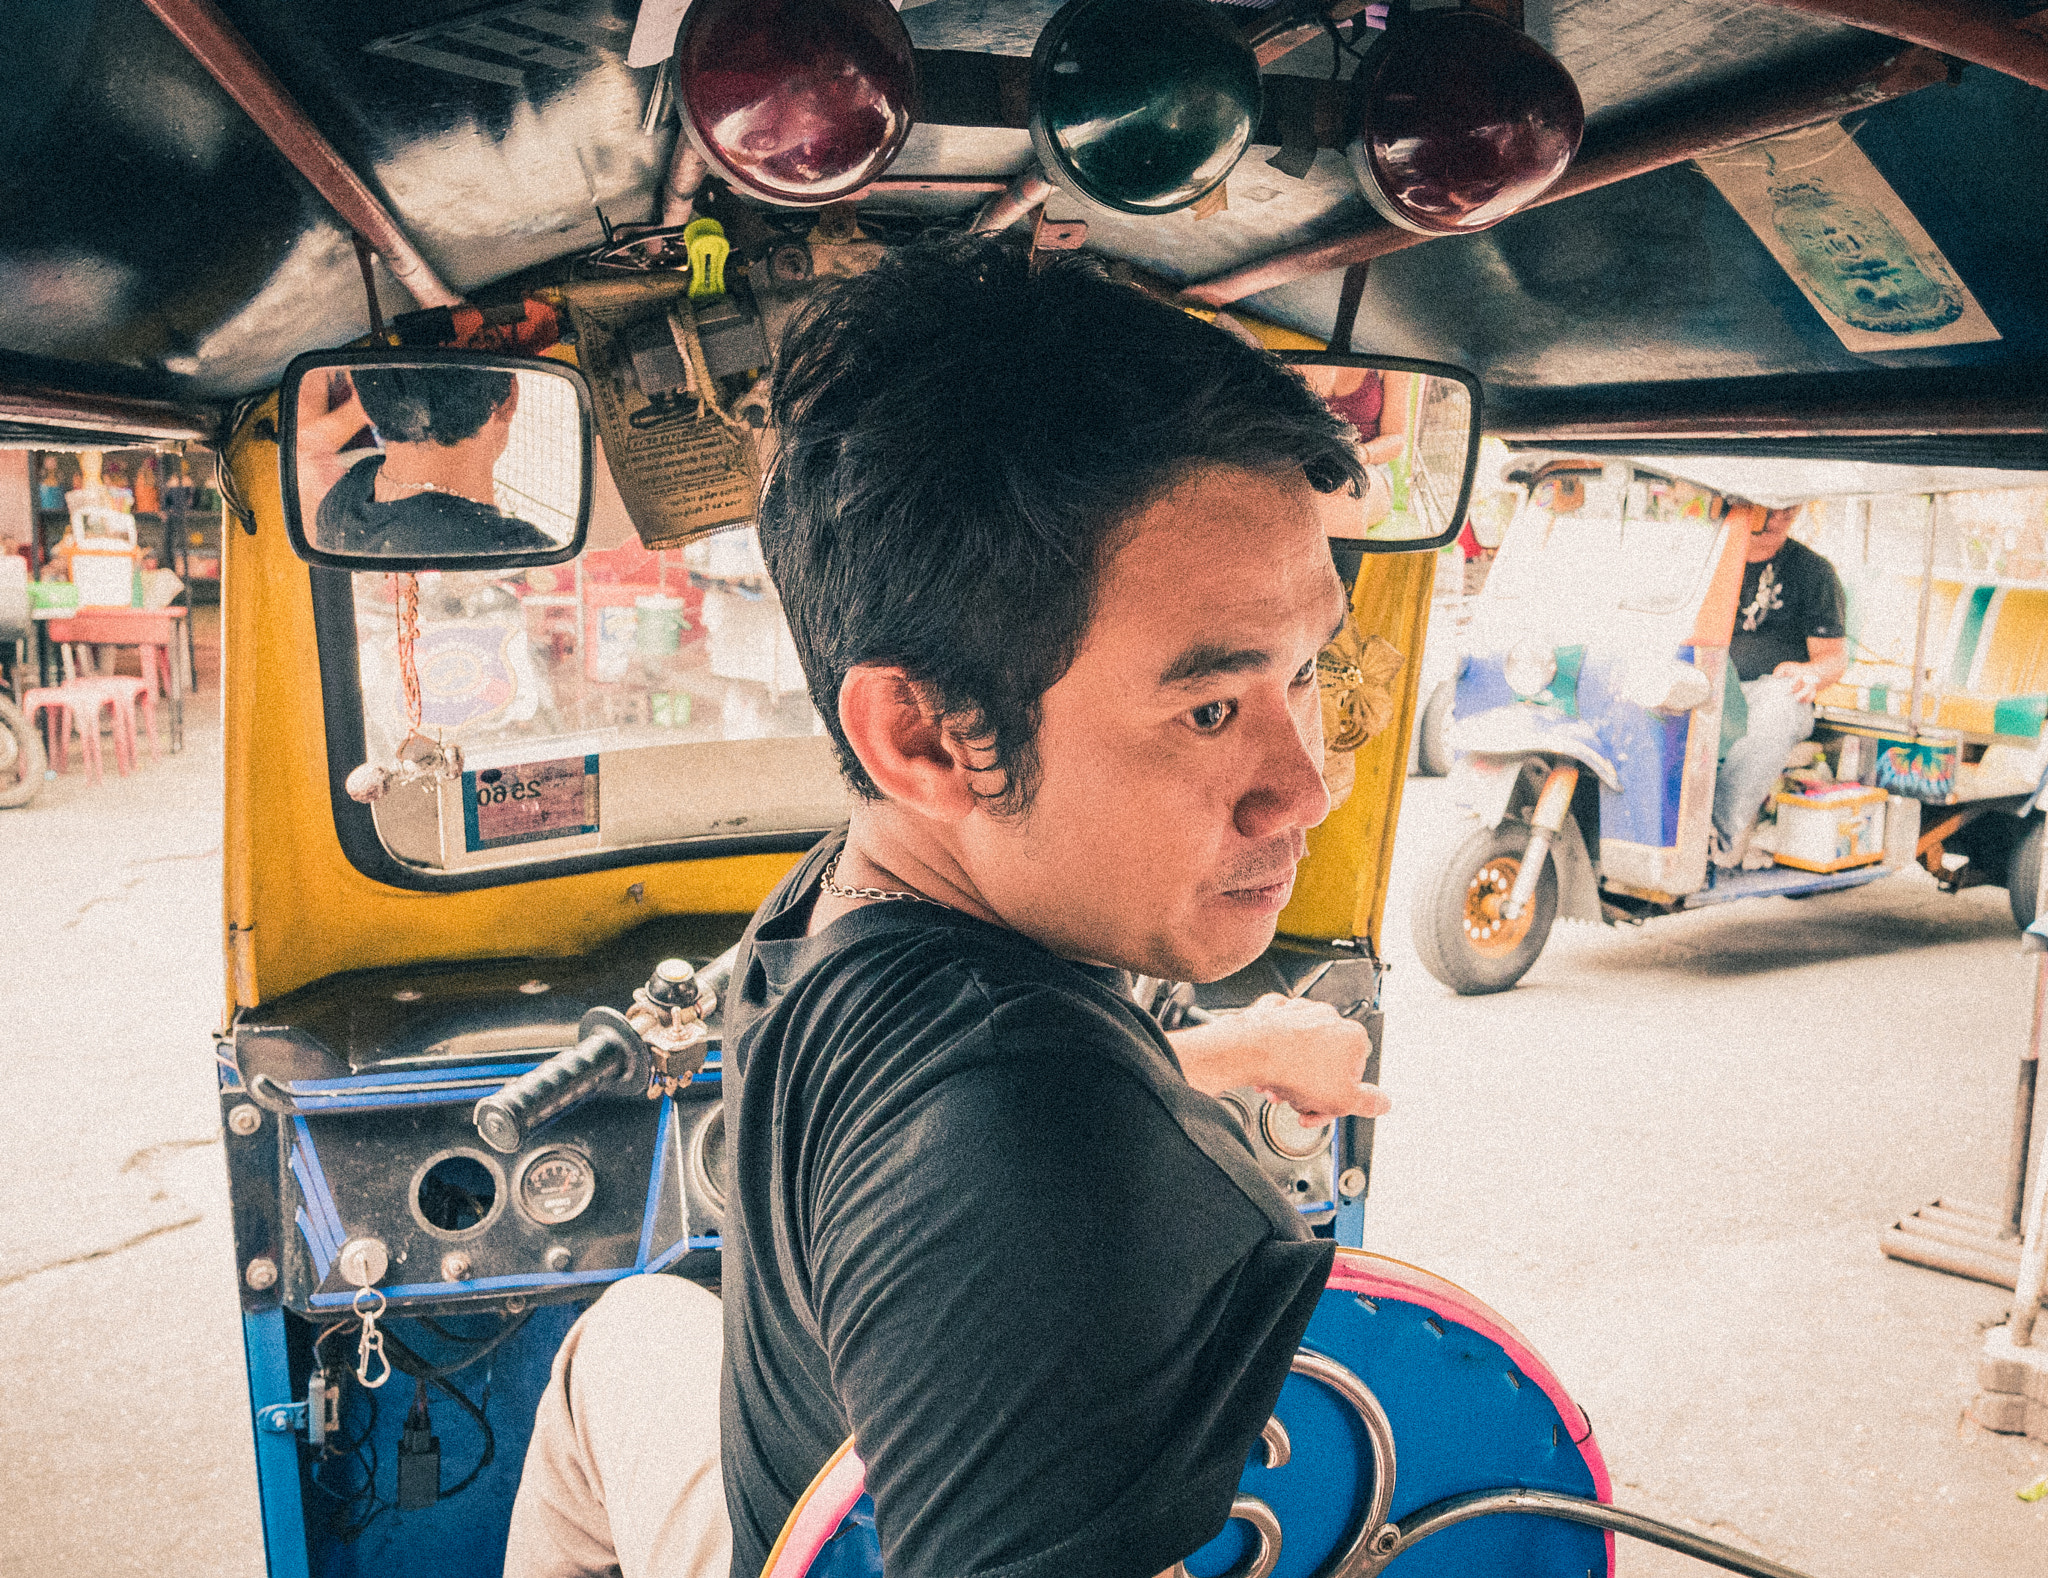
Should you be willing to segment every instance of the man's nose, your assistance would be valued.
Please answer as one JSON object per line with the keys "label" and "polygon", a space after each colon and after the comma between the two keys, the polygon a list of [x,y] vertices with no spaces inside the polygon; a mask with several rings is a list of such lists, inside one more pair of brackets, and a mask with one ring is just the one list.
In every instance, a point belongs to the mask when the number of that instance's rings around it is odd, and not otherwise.
{"label": "man's nose", "polygon": [[1330,811],[1330,798],[1322,775],[1323,753],[1320,702],[1312,689],[1305,708],[1283,710],[1261,732],[1260,771],[1251,789],[1238,802],[1234,819],[1237,832],[1249,839],[1268,839],[1318,825]]}

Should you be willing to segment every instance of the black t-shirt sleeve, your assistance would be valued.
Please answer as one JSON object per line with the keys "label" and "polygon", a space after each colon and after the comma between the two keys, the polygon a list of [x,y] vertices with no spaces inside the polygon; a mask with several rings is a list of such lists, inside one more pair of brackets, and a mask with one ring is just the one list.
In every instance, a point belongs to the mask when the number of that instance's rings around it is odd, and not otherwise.
{"label": "black t-shirt sleeve", "polygon": [[1278,1237],[1261,1209],[1186,1135],[1152,1090],[1104,1051],[1084,1012],[1040,1009],[994,1014],[986,1052],[926,1081],[893,1081],[887,1094],[840,1100],[822,1132],[805,1205],[811,1312],[866,1468],[889,1578],[1151,1578],[1216,1534],[1328,1273],[1327,1243]]}

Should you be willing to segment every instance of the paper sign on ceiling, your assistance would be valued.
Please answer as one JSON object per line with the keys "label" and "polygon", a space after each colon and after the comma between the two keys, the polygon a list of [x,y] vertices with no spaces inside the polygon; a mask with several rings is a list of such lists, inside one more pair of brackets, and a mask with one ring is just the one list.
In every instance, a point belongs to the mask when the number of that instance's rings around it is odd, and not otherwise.
{"label": "paper sign on ceiling", "polygon": [[2000,334],[1927,233],[1845,128],[1833,123],[1772,137],[1696,161],[1850,351],[1864,353],[1999,340]]}

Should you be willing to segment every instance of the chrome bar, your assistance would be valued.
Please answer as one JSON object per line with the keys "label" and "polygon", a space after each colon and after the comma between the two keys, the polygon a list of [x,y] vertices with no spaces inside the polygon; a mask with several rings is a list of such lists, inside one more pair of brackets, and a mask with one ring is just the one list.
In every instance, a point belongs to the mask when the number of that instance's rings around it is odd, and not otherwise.
{"label": "chrome bar", "polygon": [[1614,1506],[1554,1492],[1511,1488],[1454,1496],[1417,1510],[1399,1526],[1390,1525],[1387,1532],[1397,1538],[1380,1542],[1363,1574],[1376,1574],[1421,1540],[1456,1524],[1494,1514],[1526,1514],[1553,1517],[1627,1535],[1751,1578],[1809,1578],[1799,1571],[1651,1517]]}

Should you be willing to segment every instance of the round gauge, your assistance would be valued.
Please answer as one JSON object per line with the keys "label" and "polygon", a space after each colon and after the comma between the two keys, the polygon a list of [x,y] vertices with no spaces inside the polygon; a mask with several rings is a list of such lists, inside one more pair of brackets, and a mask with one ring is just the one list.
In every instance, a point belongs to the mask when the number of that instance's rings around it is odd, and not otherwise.
{"label": "round gauge", "polygon": [[1273,1150],[1287,1157],[1301,1159],[1315,1155],[1327,1145],[1331,1130],[1328,1124],[1312,1127],[1303,1123],[1299,1114],[1287,1103],[1270,1101],[1263,1104],[1260,1115],[1260,1125],[1266,1140]]}
{"label": "round gauge", "polygon": [[722,1104],[714,1102],[693,1129],[688,1152],[691,1181],[713,1211],[722,1214],[727,1204],[723,1183],[725,1162],[725,1134]]}
{"label": "round gauge", "polygon": [[525,1160],[519,1173],[514,1193],[519,1209],[529,1220],[548,1228],[574,1220],[586,1210],[595,1195],[596,1177],[588,1158],[579,1150],[559,1145],[543,1148]]}
{"label": "round gauge", "polygon": [[1220,1094],[1217,1099],[1245,1137],[1248,1143],[1254,1131],[1252,1112],[1244,1099],[1237,1092],[1227,1091]]}

